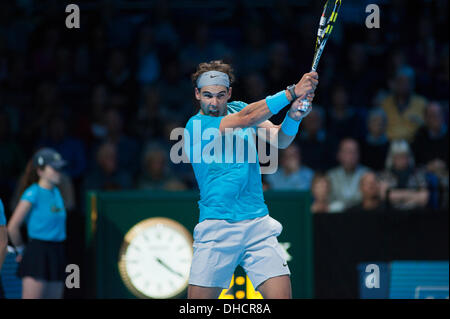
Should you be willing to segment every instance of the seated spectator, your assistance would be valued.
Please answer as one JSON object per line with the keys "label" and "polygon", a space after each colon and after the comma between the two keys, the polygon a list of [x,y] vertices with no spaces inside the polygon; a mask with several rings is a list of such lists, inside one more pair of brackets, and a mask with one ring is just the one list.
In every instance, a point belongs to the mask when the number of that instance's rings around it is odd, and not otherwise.
{"label": "seated spectator", "polygon": [[188,188],[184,183],[180,181],[175,179],[170,179],[172,180],[167,181],[163,189],[167,191],[183,191],[188,190]]}
{"label": "seated spectator", "polygon": [[385,112],[380,107],[369,112],[367,123],[368,132],[364,141],[361,146],[361,163],[366,166],[376,171],[381,171],[384,169],[385,161],[389,147],[389,141],[386,135],[386,130],[387,120]]}
{"label": "seated spectator", "polygon": [[153,10],[154,16],[151,20],[151,24],[154,25],[155,40],[159,47],[167,48],[171,50],[175,50],[179,47],[180,43],[180,35],[178,34],[179,30],[175,26],[174,21],[175,19],[174,14],[175,10],[172,10],[171,5],[168,1],[163,0],[155,1]]}
{"label": "seated spectator", "polygon": [[425,125],[420,128],[415,135],[414,140],[411,146],[417,166],[426,166],[428,170],[439,176],[444,173],[448,168],[448,152],[449,138],[446,124],[445,124],[441,105],[437,102],[430,102],[425,110]]}
{"label": "seated spectator", "polygon": [[220,56],[219,45],[216,40],[210,38],[210,26],[205,21],[200,20],[194,27],[191,39],[187,45],[183,46],[183,48],[180,52],[180,57],[181,73],[184,74],[194,71],[199,63],[216,59]]}
{"label": "seated spectator", "polygon": [[135,164],[135,161],[139,154],[139,150],[137,142],[133,139],[127,136],[123,131],[123,120],[120,113],[114,109],[109,109],[104,115],[104,121],[106,128],[107,132],[106,136],[102,142],[108,142],[116,145],[117,150],[118,162],[118,169],[127,171],[133,174],[137,173],[138,168]]}
{"label": "seated spectator", "polygon": [[105,117],[104,115],[110,102],[110,94],[106,85],[101,83],[93,88],[91,97],[90,102],[90,123],[88,124],[89,128],[88,129],[90,134],[88,136],[89,139],[98,140],[104,139],[107,134],[107,129],[105,123]]}
{"label": "seated spectator", "polygon": [[426,100],[422,97],[414,94],[414,69],[405,66],[400,68],[390,84],[392,93],[385,98],[382,102],[382,107],[387,115],[387,135],[390,140],[404,139],[410,142],[413,140],[415,134],[424,121],[424,116],[423,116],[426,104]]}
{"label": "seated spectator", "polygon": [[430,102],[425,111],[425,125],[420,128],[416,134],[413,142],[411,146],[417,166],[426,169],[426,175],[430,193],[430,207],[437,208],[441,206],[445,206],[448,201],[449,180],[448,161],[448,150],[449,140],[447,126],[444,121],[444,117],[441,105],[437,102]]}
{"label": "seated spectator", "polygon": [[[177,119],[183,121],[191,116],[193,105],[192,100],[188,97],[193,97],[192,90],[192,82],[180,72],[180,64],[177,55],[167,61],[164,65],[161,79],[158,82],[158,93],[160,94],[159,107],[161,115],[167,118]],[[173,92],[177,92],[177,94],[173,94]]]}
{"label": "seated spectator", "polygon": [[139,35],[137,49],[137,57],[138,63],[137,78],[140,84],[143,85],[150,84],[154,82],[159,78],[160,74],[160,63],[158,55],[156,43],[154,41],[154,31],[151,26],[147,25],[143,25],[139,32]]}
{"label": "seated spectator", "polygon": [[292,143],[289,147],[281,151],[281,156],[280,161],[281,167],[273,174],[267,176],[267,181],[271,190],[298,190],[303,191],[310,190],[312,180],[314,173],[310,168],[302,165],[301,160],[301,153],[299,147]]}
{"label": "seated spectator", "polygon": [[27,149],[31,149],[35,146],[36,138],[40,137],[42,133],[42,129],[56,113],[66,115],[69,111],[68,107],[62,103],[62,99],[58,88],[53,82],[47,81],[42,81],[36,86],[35,93],[35,100],[32,108],[28,109],[23,115],[22,122],[24,124],[20,133],[22,146]]}
{"label": "seated spectator", "polygon": [[264,32],[264,26],[257,21],[248,21],[244,27],[244,38],[243,46],[238,51],[239,60],[236,61],[236,69],[242,75],[254,72],[262,72],[268,63],[268,50],[269,50],[266,40],[265,42],[266,35]]}
{"label": "seated spectator", "polygon": [[171,171],[169,167],[166,150],[155,145],[150,145],[144,153],[142,164],[142,172],[138,181],[137,187],[140,189],[163,190],[183,190],[187,189],[184,183],[178,180]]}
{"label": "seated spectator", "polygon": [[272,44],[269,50],[269,62],[266,67],[264,72],[267,76],[268,87],[272,88],[277,87],[281,87],[285,86],[285,83],[292,83],[296,82],[295,75],[291,70],[292,60],[289,54],[289,48],[287,43],[283,41],[277,41]]}
{"label": "seated spectator", "polygon": [[339,75],[339,79],[346,87],[347,92],[351,92],[348,96],[349,104],[357,108],[369,106],[373,93],[373,89],[378,86],[379,79],[380,75],[375,68],[371,65],[369,63],[366,46],[360,42],[355,42],[350,45],[346,51],[346,60],[344,56],[338,58],[338,61],[345,65],[345,72]]}
{"label": "seated spectator", "polygon": [[339,142],[344,138],[349,137],[357,140],[361,140],[364,133],[364,128],[362,124],[363,122],[360,116],[356,111],[357,110],[349,105],[348,97],[348,93],[343,85],[338,85],[333,88],[332,95],[331,108],[327,114],[327,130],[328,134],[334,136]]}
{"label": "seated spectator", "polygon": [[343,206],[342,202],[330,202],[331,184],[329,178],[325,174],[321,173],[316,173],[313,178],[311,185],[311,189],[313,200],[311,207],[311,213],[332,213],[339,212],[343,210]]}
{"label": "seated spectator", "polygon": [[132,178],[128,172],[120,170],[118,164],[117,145],[108,142],[101,145],[98,150],[96,155],[96,164],[92,171],[89,172],[84,182],[84,190],[118,190],[132,188]]}
{"label": "seated spectator", "polygon": [[380,176],[383,199],[386,198],[387,203],[395,209],[412,209],[426,206],[429,198],[429,192],[427,188],[426,176],[424,171],[416,169],[413,157],[408,143],[404,140],[392,141],[386,161],[386,169]]}
{"label": "seated spectator", "polygon": [[448,89],[450,81],[449,54],[449,47],[448,42],[440,51],[437,58],[438,58],[437,64],[435,69],[432,73],[432,79],[433,83],[432,88],[432,92],[428,92],[433,98],[442,101],[444,100],[449,101],[449,91]]}
{"label": "seated spectator", "polygon": [[[187,157],[183,157],[183,159],[181,162],[175,161],[170,160],[168,164],[171,170],[177,177],[180,180],[190,189],[198,189],[198,186],[193,169]],[[162,147],[166,147],[167,154],[171,156],[183,155],[180,149],[177,155],[170,153],[176,150],[175,144],[179,143],[179,140],[176,140],[177,136],[172,136],[175,131],[183,127],[183,123],[176,120],[169,119],[164,123],[163,134]]]}
{"label": "seated spectator", "polygon": [[302,121],[299,132],[296,138],[296,142],[302,151],[302,162],[313,170],[319,170],[324,171],[329,169],[335,165],[335,159],[333,158],[335,153],[335,142],[334,138],[328,135],[323,126],[323,109],[315,105],[308,116]]}
{"label": "seated spectator", "polygon": [[120,110],[127,119],[137,111],[137,102],[136,97],[138,96],[137,91],[138,86],[132,72],[129,59],[124,50],[118,49],[113,49],[109,55],[108,60],[108,64],[105,70],[103,82],[107,84],[110,94],[110,100],[111,106]]}
{"label": "seated spectator", "polygon": [[362,201],[358,204],[347,209],[346,212],[381,212],[386,209],[384,201],[382,200],[380,182],[377,176],[374,172],[366,172],[361,178],[359,187],[362,195]]}
{"label": "seated spectator", "polygon": [[331,182],[331,200],[341,202],[343,205],[343,209],[348,208],[360,202],[361,200],[361,194],[359,188],[359,182],[364,173],[368,171],[367,167],[359,164],[359,148],[356,140],[349,138],[341,140],[337,156],[338,161],[340,164],[339,166],[330,170],[327,174]]}
{"label": "seated spectator", "polygon": [[53,116],[48,123],[48,134],[37,143],[37,149],[44,147],[49,147],[54,149],[62,155],[62,156],[68,163],[67,167],[64,171],[72,178],[80,178],[86,167],[86,156],[84,146],[82,141],[68,135],[66,120],[60,116]]}
{"label": "seated spectator", "polygon": [[162,138],[164,119],[165,114],[162,112],[167,108],[161,104],[161,97],[160,90],[155,86],[143,88],[143,100],[137,113],[134,120],[133,131],[135,135],[144,140],[148,140],[150,139],[154,140]]}
{"label": "seated spectator", "polygon": [[262,73],[254,72],[249,73],[242,76],[244,96],[243,100],[248,101],[251,103],[263,99],[266,94],[267,90],[267,82],[265,77]]}

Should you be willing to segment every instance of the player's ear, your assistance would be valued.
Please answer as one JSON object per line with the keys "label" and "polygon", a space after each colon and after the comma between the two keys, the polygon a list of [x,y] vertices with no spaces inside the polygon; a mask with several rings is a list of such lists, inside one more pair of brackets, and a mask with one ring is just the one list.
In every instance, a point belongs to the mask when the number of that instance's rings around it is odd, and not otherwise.
{"label": "player's ear", "polygon": [[196,86],[195,88],[195,96],[197,100],[200,100],[200,91]]}
{"label": "player's ear", "polygon": [[230,99],[232,95],[232,87],[229,87],[228,92],[228,99]]}

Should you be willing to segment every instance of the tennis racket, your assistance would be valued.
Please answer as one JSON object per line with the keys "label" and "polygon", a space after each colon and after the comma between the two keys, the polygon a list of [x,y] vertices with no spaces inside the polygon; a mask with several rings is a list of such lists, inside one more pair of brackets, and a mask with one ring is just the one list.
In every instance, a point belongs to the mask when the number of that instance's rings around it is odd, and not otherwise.
{"label": "tennis racket", "polygon": [[[319,26],[316,39],[315,50],[312,65],[311,72],[316,72],[318,64],[326,43],[330,35],[337,17],[339,9],[341,4],[341,0],[336,0],[333,9],[329,8],[328,7],[329,0],[327,0],[324,6],[323,12],[319,22]],[[305,112],[311,107],[310,103],[307,99],[303,99],[301,104],[299,107],[299,111]]]}

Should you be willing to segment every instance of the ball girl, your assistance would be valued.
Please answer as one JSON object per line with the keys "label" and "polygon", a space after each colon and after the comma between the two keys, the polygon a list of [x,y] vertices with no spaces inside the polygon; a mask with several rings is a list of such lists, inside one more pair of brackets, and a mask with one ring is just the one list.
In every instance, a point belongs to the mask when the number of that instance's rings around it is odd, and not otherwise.
{"label": "ball girl", "polygon": [[[11,242],[15,246],[17,254],[16,260],[19,264],[17,276],[22,278],[22,299],[41,299],[45,298],[58,299],[63,298],[66,261],[65,241],[66,237],[66,212],[62,196],[56,186],[60,182],[61,176],[60,170],[66,163],[59,153],[49,148],[44,148],[37,151],[29,162],[19,185],[21,196],[7,227]],[[23,223],[27,225],[28,242],[25,246],[21,235],[20,228]]]}

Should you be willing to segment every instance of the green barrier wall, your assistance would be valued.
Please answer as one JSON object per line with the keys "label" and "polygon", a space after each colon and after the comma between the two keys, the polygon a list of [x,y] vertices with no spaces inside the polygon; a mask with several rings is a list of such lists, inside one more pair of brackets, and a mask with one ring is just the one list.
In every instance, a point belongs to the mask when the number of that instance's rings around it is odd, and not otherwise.
{"label": "green barrier wall", "polygon": [[[154,192],[134,191],[132,192],[87,192],[86,237],[86,251],[89,261],[88,282],[90,286],[88,292],[90,298],[136,298],[127,289],[120,276],[118,266],[119,252],[123,238],[130,228],[142,220],[153,217],[165,217],[173,219],[185,226],[192,233],[198,219],[198,192]],[[292,259],[288,262],[291,272],[293,298],[313,298],[313,277],[312,226],[310,210],[311,197],[309,192],[277,192],[269,191],[264,193],[265,199],[271,215],[283,225],[283,231],[278,239],[287,250]],[[234,285],[228,293],[233,297],[237,290],[249,291],[240,285]],[[243,271],[239,266],[234,275],[243,275]],[[238,296],[242,298],[242,291]],[[181,298],[187,297],[184,293]]]}

